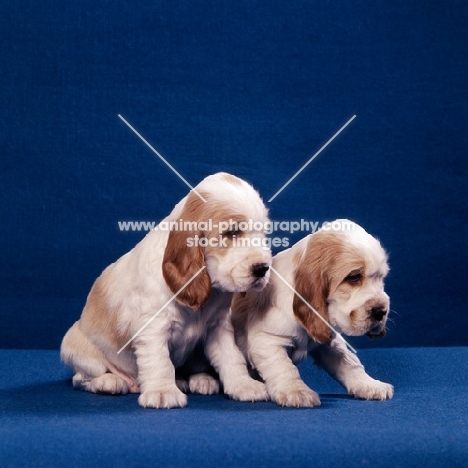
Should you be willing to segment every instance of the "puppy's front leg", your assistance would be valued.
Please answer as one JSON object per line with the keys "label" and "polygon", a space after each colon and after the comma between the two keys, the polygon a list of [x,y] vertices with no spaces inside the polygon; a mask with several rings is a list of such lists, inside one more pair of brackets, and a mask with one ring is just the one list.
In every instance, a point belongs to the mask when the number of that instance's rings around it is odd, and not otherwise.
{"label": "puppy's front leg", "polygon": [[205,345],[205,352],[207,357],[218,373],[224,388],[224,392],[232,398],[241,401],[264,401],[269,399],[267,391],[264,384],[251,378],[247,369],[247,364],[241,352],[235,343],[233,328],[231,322],[230,317],[227,316],[214,326],[209,328]]}
{"label": "puppy's front leg", "polygon": [[187,405],[187,396],[179,390],[176,384],[175,375],[175,368],[170,358],[168,342],[168,332],[153,321],[134,341],[133,344],[137,361],[138,371],[138,378],[141,390],[141,394],[138,400],[139,404],[144,407],[157,408],[166,408],[183,407]]}
{"label": "puppy's front leg", "polygon": [[321,403],[318,394],[307,386],[300,377],[299,371],[286,352],[286,347],[290,344],[288,338],[258,331],[251,334],[248,345],[249,358],[252,363],[266,383],[267,389],[271,399],[281,406],[296,407],[311,407],[320,406]]}
{"label": "puppy's front leg", "polygon": [[363,365],[355,355],[349,351],[341,339],[335,338],[330,345],[318,345],[311,353],[317,364],[323,368],[332,376],[345,387],[348,393],[356,398],[371,400],[380,400],[391,399],[394,393],[394,389],[392,385],[372,378],[366,372]]}

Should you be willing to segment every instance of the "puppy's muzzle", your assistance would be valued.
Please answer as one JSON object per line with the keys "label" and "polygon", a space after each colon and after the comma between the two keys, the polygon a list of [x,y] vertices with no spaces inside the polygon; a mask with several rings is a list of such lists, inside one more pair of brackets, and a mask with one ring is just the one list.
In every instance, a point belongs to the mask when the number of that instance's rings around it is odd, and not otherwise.
{"label": "puppy's muzzle", "polygon": [[373,307],[370,312],[370,316],[374,324],[370,330],[365,334],[371,339],[376,339],[384,337],[386,334],[385,322],[383,320],[386,316],[388,312],[385,308],[381,307]]}
{"label": "puppy's muzzle", "polygon": [[270,264],[266,263],[258,263],[251,266],[251,275],[253,278],[251,289],[256,290],[261,290],[265,286],[268,281],[269,272]]}
{"label": "puppy's muzzle", "polygon": [[269,264],[265,263],[257,263],[259,264],[254,264],[252,267],[252,276],[256,278],[264,278],[269,269]]}
{"label": "puppy's muzzle", "polygon": [[387,310],[381,307],[373,307],[371,310],[371,315],[372,319],[376,321],[381,322],[387,313]]}

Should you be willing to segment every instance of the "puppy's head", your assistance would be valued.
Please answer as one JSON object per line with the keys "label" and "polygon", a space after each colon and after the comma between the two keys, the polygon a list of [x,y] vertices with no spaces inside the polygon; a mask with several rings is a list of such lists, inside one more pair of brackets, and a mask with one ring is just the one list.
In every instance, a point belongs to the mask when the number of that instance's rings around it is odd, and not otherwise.
{"label": "puppy's head", "polygon": [[[296,290],[320,313],[321,319],[295,294],[293,308],[296,317],[315,341],[329,344],[332,338],[332,332],[326,321],[340,332],[352,336],[367,334],[371,338],[383,337],[386,333],[386,322],[389,310],[389,298],[384,289],[384,279],[388,273],[387,255],[378,241],[359,226],[346,220],[338,220],[329,225],[329,230],[323,229],[309,236],[305,251],[296,259],[298,263],[295,273]],[[340,225],[341,229],[332,230],[331,227]]]}
{"label": "puppy's head", "polygon": [[[262,289],[268,281],[270,272],[271,253],[265,241],[265,231],[268,221],[267,211],[257,192],[245,181],[226,173],[221,173],[206,177],[182,202],[181,209],[175,220],[174,228],[170,231],[163,261],[163,275],[168,286],[175,293],[181,290],[177,297],[178,302],[196,309],[202,307],[210,296],[212,287],[229,292],[239,292]],[[197,276],[187,285],[187,284],[199,271]]]}

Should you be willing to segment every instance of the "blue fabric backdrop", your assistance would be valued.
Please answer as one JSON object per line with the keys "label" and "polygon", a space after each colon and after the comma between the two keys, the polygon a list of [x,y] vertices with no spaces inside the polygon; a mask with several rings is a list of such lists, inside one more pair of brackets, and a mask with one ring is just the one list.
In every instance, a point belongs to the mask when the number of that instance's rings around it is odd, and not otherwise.
{"label": "blue fabric backdrop", "polygon": [[[0,347],[57,349],[64,332],[79,316],[91,284],[103,268],[130,249],[144,234],[119,232],[118,220],[161,220],[187,192],[187,187],[117,118],[120,113],[194,185],[207,175],[224,169],[250,181],[267,200],[354,114],[356,118],[269,206],[273,220],[330,220],[340,217],[352,218],[381,239],[389,252],[392,270],[386,286],[392,299],[393,319],[387,338],[375,346],[431,346],[468,345],[466,252],[468,77],[468,4],[464,1],[272,1],[77,1],[3,2],[0,8],[0,52],[2,59],[0,78],[1,223],[0,242],[2,246]],[[374,346],[364,338],[351,341],[357,347]]]}
{"label": "blue fabric backdrop", "polygon": [[322,406],[314,409],[283,408],[271,402],[248,403],[232,401],[221,395],[212,396],[188,395],[188,407],[178,410],[146,410],[138,406],[136,395],[113,397],[71,390],[70,369],[58,365],[58,351],[0,350],[0,458],[3,468],[69,467],[77,466],[106,468],[110,467],[219,468],[351,468],[362,467],[385,468],[466,468],[468,464],[468,402],[466,398],[468,386],[468,348],[444,348],[399,348],[380,350],[361,350],[359,355],[371,375],[394,383],[396,391],[394,399],[384,402],[354,400],[330,377],[307,361],[298,367],[305,382],[321,394]]}

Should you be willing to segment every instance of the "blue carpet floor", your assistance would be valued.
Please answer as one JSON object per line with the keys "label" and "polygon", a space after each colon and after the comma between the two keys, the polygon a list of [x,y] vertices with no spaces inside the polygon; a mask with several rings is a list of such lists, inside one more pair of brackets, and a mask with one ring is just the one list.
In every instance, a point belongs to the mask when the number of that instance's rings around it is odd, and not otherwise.
{"label": "blue carpet floor", "polygon": [[361,350],[359,356],[371,376],[395,384],[394,400],[383,402],[353,401],[330,377],[307,361],[299,366],[305,381],[321,394],[322,407],[314,409],[286,409],[269,402],[249,404],[232,401],[221,395],[211,397],[190,395],[188,408],[173,410],[144,410],[138,406],[136,395],[114,397],[89,394],[71,389],[71,371],[60,363],[57,351],[0,350],[0,458],[2,467],[100,466],[104,467],[183,466],[197,467],[226,466],[266,467],[279,466],[343,467],[348,466],[397,467],[417,467],[468,466],[468,348],[428,348]]}

